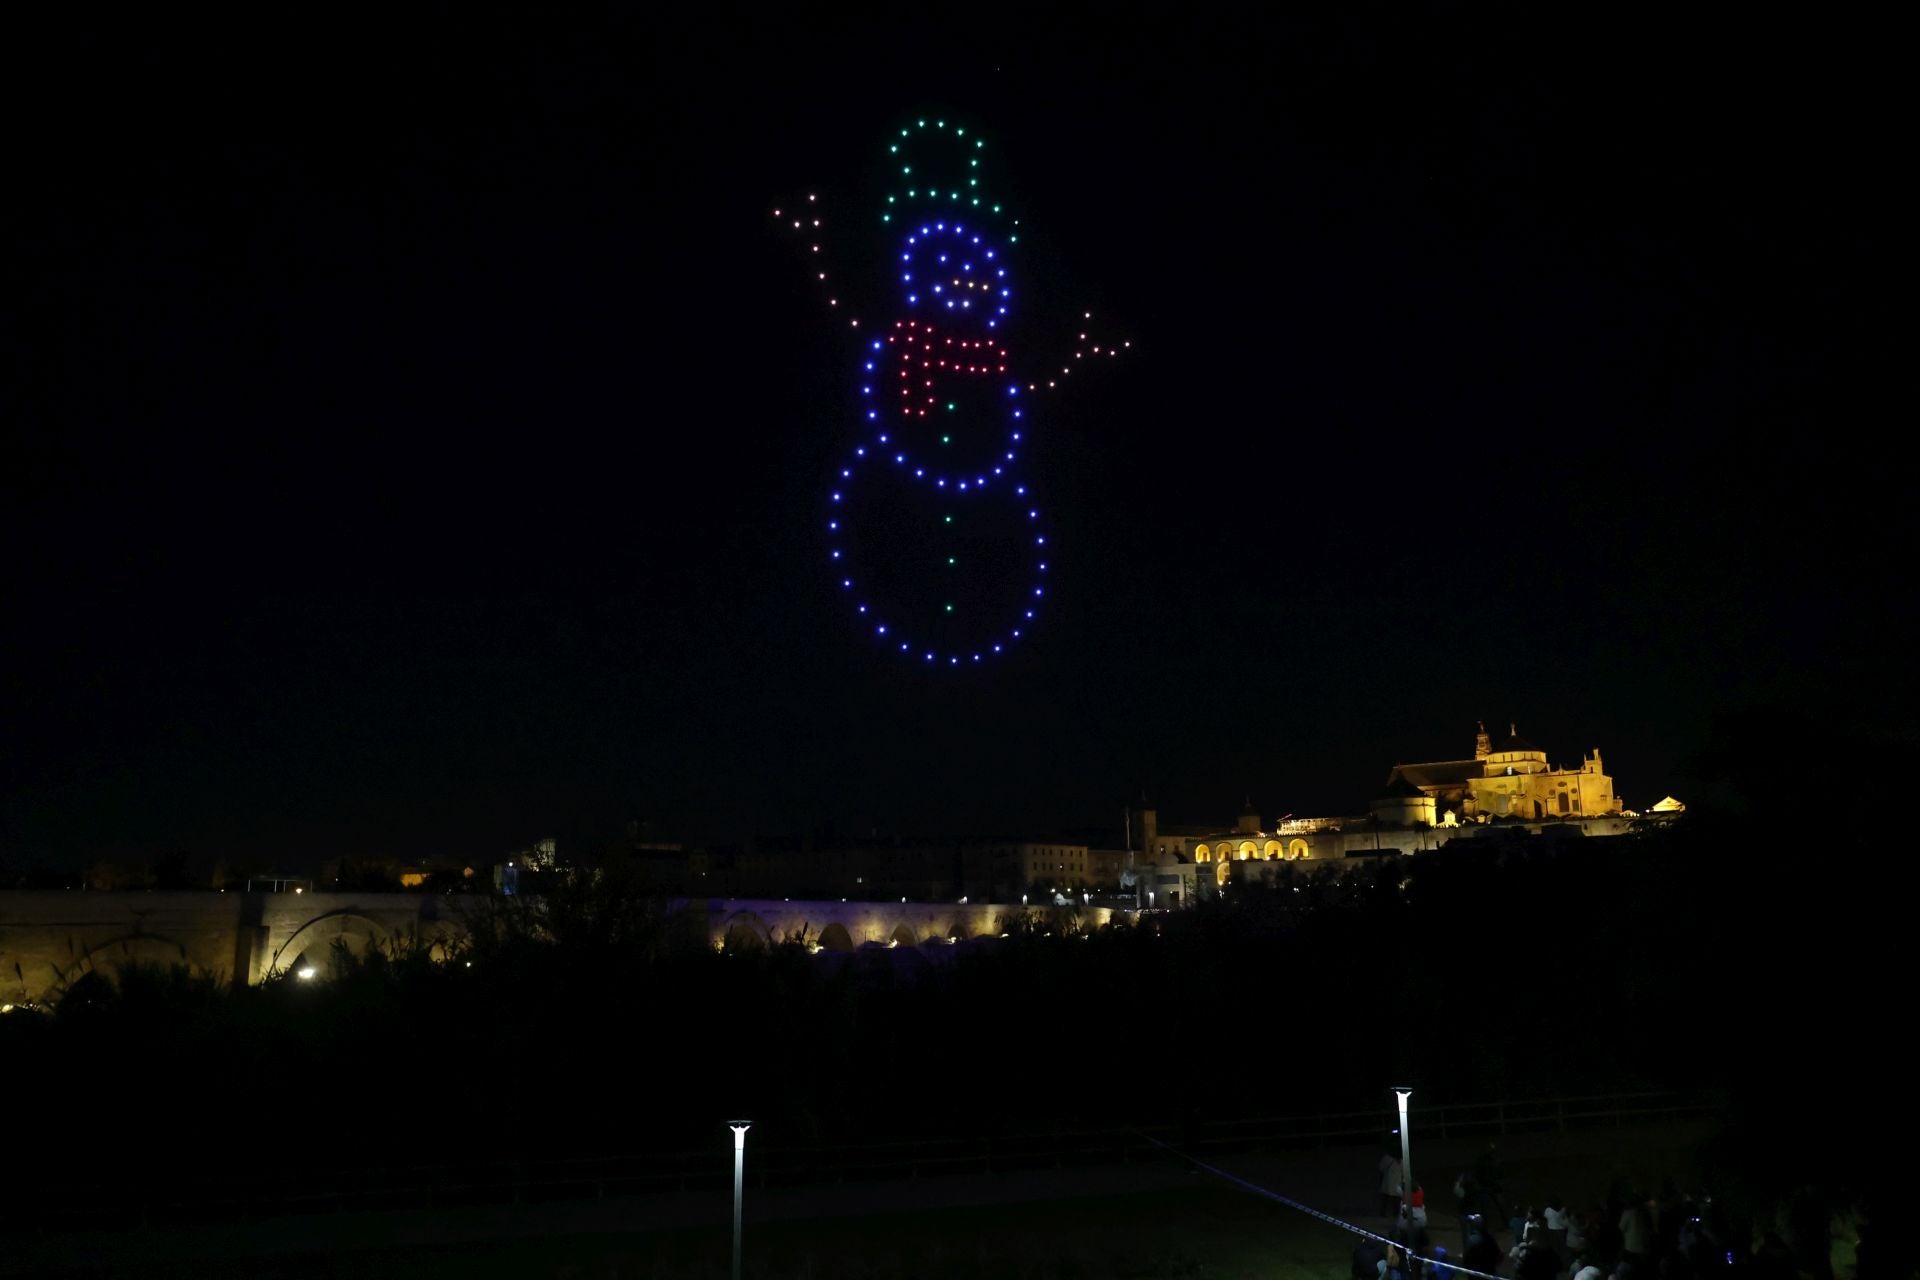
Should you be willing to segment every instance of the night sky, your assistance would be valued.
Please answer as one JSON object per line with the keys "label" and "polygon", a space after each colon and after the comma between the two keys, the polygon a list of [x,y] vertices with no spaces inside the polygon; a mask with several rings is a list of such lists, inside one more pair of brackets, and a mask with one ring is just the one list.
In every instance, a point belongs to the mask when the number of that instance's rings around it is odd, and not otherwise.
{"label": "night sky", "polygon": [[[0,206],[0,867],[191,853],[300,869],[341,854],[491,860],[546,834],[590,846],[642,817],[655,835],[697,841],[806,830],[1035,834],[1105,823],[1144,792],[1173,820],[1229,822],[1247,797],[1268,817],[1359,811],[1396,763],[1469,753],[1476,720],[1518,729],[1563,764],[1598,746],[1630,806],[1688,793],[1716,740],[1780,773],[1781,797],[1820,802],[1830,749],[1913,732],[1903,702],[1914,527],[1894,350],[1890,174],[1901,166],[1888,35],[1807,11],[1729,10],[1721,17],[1509,6],[1064,8],[930,11],[457,5],[187,13],[172,9],[6,19],[7,194]],[[888,296],[869,237],[887,137],[921,112],[966,121],[992,141],[989,185],[1021,214],[1022,359],[1061,356],[1084,309],[1133,347],[1044,404],[1027,464],[1055,532],[1052,609],[1018,655],[987,670],[920,671],[863,638],[831,586],[821,529],[828,479],[853,441],[855,352],[769,211],[811,190],[867,226],[831,243],[853,288]]]}

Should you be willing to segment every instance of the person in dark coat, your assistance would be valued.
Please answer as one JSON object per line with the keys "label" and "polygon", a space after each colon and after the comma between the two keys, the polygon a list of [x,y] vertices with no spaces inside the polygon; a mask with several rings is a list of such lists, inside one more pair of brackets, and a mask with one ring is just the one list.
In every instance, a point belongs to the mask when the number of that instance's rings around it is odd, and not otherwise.
{"label": "person in dark coat", "polygon": [[1461,1265],[1469,1269],[1489,1274],[1496,1274],[1504,1256],[1483,1215],[1473,1215],[1468,1221],[1466,1228],[1466,1245],[1461,1258]]}
{"label": "person in dark coat", "polygon": [[1457,1220],[1460,1226],[1462,1247],[1464,1250],[1470,1230],[1470,1220],[1481,1213],[1479,1184],[1474,1174],[1469,1171],[1461,1174],[1455,1183]]}
{"label": "person in dark coat", "polygon": [[1498,1194],[1502,1185],[1502,1171],[1497,1155],[1497,1143],[1491,1140],[1476,1156],[1472,1166],[1472,1172],[1476,1180],[1483,1189]]}

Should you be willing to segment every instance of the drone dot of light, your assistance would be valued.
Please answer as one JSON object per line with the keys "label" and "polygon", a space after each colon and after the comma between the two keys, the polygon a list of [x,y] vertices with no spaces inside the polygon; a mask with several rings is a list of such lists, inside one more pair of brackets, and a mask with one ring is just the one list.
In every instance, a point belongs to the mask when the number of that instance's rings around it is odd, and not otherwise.
{"label": "drone dot of light", "polygon": [[[983,661],[988,652],[1004,654],[1007,645],[1022,634],[1017,627],[1002,633],[1000,641],[983,636],[981,646],[943,651],[947,647],[939,645],[927,651],[927,661],[936,662],[944,656],[949,667],[957,666],[963,658],[973,661]],[[898,638],[899,629],[893,620],[876,620],[873,635],[877,638],[884,635],[891,644]],[[938,617],[958,619],[964,612],[954,600],[943,601],[936,612]],[[872,611],[871,603],[863,600],[856,605],[857,614],[864,616]],[[854,590],[858,585],[853,577],[841,579],[842,590]],[[911,652],[914,646],[912,640],[899,640],[900,652]],[[1031,621],[1035,612],[1029,608],[1020,611],[1019,618]],[[955,523],[953,513],[942,513],[942,523],[948,525]],[[837,532],[842,524],[838,519],[829,521],[829,529]],[[957,565],[958,556],[949,556],[946,561],[950,567]],[[833,550],[837,558],[843,549],[836,545]],[[1030,518],[1038,511],[1029,511]],[[1036,574],[1042,567],[1035,565]]]}

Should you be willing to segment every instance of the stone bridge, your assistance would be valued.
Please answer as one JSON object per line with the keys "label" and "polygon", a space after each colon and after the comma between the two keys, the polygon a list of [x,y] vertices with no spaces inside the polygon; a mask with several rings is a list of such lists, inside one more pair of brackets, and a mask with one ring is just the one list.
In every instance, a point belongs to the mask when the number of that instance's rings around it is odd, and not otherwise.
{"label": "stone bridge", "polygon": [[[480,901],[465,895],[390,893],[323,893],[0,891],[0,1006],[49,1002],[89,973],[111,974],[128,964],[182,965],[236,985],[251,985],[281,973],[324,975],[340,949],[357,956],[396,943],[445,952],[467,932],[461,913]],[[864,945],[916,946],[1008,934],[1027,921],[1040,929],[1094,928],[1109,922],[1114,912],[1106,906],[1055,907],[1038,905],[697,898],[676,900],[667,906],[715,945],[792,941],[830,951],[853,951]]]}
{"label": "stone bridge", "polygon": [[1055,907],[1038,905],[764,899],[686,899],[676,903],[676,909],[705,919],[708,939],[717,947],[752,939],[772,943],[791,941],[830,950],[851,951],[868,944],[908,946],[1001,936],[1030,921],[1040,929],[1077,927],[1089,930],[1111,922],[1113,910],[1106,906]]}
{"label": "stone bridge", "polygon": [[465,931],[447,896],[393,893],[314,893],[21,891],[0,893],[0,1005],[49,1001],[90,972],[111,973],[130,963],[181,965],[238,985],[256,983],[277,972],[325,971],[340,948],[357,955],[392,941],[442,948]]}

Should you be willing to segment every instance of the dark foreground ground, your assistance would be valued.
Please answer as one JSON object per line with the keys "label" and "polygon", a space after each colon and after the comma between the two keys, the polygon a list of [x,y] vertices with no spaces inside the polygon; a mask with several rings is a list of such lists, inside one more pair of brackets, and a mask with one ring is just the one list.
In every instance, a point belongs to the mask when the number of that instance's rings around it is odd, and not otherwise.
{"label": "dark foreground ground", "polygon": [[[1342,1229],[1170,1159],[1165,1163],[748,1191],[744,1274],[762,1280],[811,1280],[815,1277],[1114,1277],[1225,1280],[1345,1280],[1354,1237]],[[0,1277],[247,1277],[262,1280],[523,1277],[588,1280],[705,1280],[729,1275],[731,1198],[703,1194],[406,1213],[330,1214],[180,1230],[9,1239]],[[1517,1135],[1497,1141],[1515,1194],[1561,1195],[1576,1203],[1600,1203],[1616,1177],[1655,1187],[1664,1177],[1694,1189],[1693,1156],[1705,1131],[1698,1124]],[[1375,1148],[1363,1145],[1214,1160],[1225,1171],[1359,1225],[1377,1227]],[[1457,1247],[1446,1189],[1486,1139],[1457,1139],[1416,1145],[1414,1167],[1436,1200],[1435,1238]]]}

